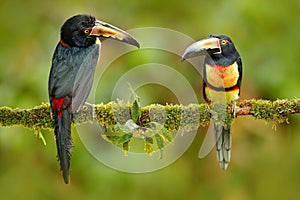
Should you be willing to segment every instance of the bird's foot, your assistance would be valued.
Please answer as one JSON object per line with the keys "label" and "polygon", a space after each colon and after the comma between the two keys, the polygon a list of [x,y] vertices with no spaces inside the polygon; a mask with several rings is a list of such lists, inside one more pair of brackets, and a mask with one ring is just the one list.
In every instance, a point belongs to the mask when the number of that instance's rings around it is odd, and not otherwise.
{"label": "bird's foot", "polygon": [[83,107],[83,109],[84,111],[89,113],[89,117],[90,115],[93,122],[96,118],[95,117],[95,104],[91,104],[86,102]]}
{"label": "bird's foot", "polygon": [[236,104],[235,100],[232,104],[232,109],[233,117],[236,118],[236,115],[238,108],[236,105]]}

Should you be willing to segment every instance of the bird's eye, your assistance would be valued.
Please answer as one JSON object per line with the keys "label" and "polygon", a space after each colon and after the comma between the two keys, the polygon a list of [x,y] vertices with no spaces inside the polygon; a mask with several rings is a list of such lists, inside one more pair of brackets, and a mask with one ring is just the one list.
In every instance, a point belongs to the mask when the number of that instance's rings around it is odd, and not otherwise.
{"label": "bird's eye", "polygon": [[83,33],[84,32],[87,36],[90,32],[90,29],[84,29]]}
{"label": "bird's eye", "polygon": [[221,44],[224,45],[226,45],[228,41],[229,40],[221,40]]}

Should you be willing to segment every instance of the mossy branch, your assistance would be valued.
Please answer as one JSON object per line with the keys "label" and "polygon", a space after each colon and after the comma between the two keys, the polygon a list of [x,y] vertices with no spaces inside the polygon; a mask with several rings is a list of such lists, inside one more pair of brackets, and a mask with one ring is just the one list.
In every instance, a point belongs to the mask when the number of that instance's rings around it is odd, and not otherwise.
{"label": "mossy branch", "polygon": [[[210,123],[211,109],[204,104],[178,105],[165,105],[153,104],[141,108],[141,114],[136,124],[140,127],[147,127],[150,122],[156,122],[164,125],[164,128],[169,131],[183,129],[187,131],[196,129],[200,126],[206,126]],[[290,114],[300,113],[300,99],[291,99],[271,101],[267,100],[253,100],[242,100],[237,103],[236,116],[247,115],[251,115],[256,119],[262,119],[268,121],[275,120],[276,123],[286,122],[288,118],[286,117]],[[31,109],[21,109],[17,108],[13,109],[8,107],[0,107],[0,127],[20,126],[39,131],[45,129],[53,129],[53,121],[50,112],[49,104],[42,104]],[[120,102],[111,102],[107,104],[98,104],[94,106],[94,114],[95,120],[101,125],[107,127],[117,124],[124,124],[131,118],[131,112],[132,104]],[[89,106],[84,106],[82,110],[74,116],[74,123],[77,124],[89,122],[93,122],[93,113],[91,111]]]}
{"label": "mossy branch", "polygon": [[[263,100],[245,100],[239,101],[234,109],[230,106],[219,104],[214,104],[209,107],[205,104],[175,105],[164,105],[154,104],[143,107],[139,106],[138,98],[132,104],[120,102],[111,102],[107,104],[89,105],[85,105],[80,112],[73,115],[73,123],[77,125],[82,123],[97,122],[105,128],[103,137],[112,143],[123,148],[125,155],[129,150],[129,142],[135,138],[144,140],[144,151],[150,154],[155,150],[159,149],[162,158],[165,145],[172,141],[177,132],[184,132],[195,131],[201,126],[207,126],[212,118],[217,123],[230,124],[234,119],[234,111],[236,116],[247,115],[251,115],[256,119],[262,119],[268,121],[274,120],[275,124],[288,122],[287,116],[290,114],[300,113],[300,99],[280,100],[273,101]],[[41,131],[45,129],[53,129],[53,122],[50,111],[49,104],[43,104],[30,109],[14,109],[7,107],[0,107],[0,127],[22,126],[33,130],[42,140],[46,144]]]}

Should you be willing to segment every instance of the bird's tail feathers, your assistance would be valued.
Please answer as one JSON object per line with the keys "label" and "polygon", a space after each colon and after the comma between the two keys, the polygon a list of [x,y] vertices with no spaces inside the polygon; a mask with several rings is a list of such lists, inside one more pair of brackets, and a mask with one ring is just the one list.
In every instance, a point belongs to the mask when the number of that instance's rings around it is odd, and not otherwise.
{"label": "bird's tail feathers", "polygon": [[232,136],[231,125],[223,125],[215,123],[214,126],[216,141],[217,159],[222,169],[226,170],[230,161],[231,154]]}
{"label": "bird's tail feathers", "polygon": [[71,135],[71,115],[68,110],[63,110],[61,115],[56,115],[56,113],[54,117],[55,119],[55,132],[57,148],[58,160],[59,160],[62,173],[65,183],[69,183],[69,178],[70,162],[72,149],[73,145]]}

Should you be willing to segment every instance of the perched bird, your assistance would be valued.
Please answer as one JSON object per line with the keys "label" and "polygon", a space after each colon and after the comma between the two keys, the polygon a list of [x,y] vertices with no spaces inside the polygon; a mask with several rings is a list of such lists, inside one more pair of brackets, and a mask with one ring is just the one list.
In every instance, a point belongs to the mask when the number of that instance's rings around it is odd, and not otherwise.
{"label": "perched bird", "polygon": [[[203,97],[208,104],[212,103],[233,104],[233,108],[235,108],[235,101],[239,98],[242,78],[242,63],[241,58],[232,41],[227,35],[210,35],[207,39],[203,39],[190,45],[185,51],[182,57],[183,60],[201,55],[205,55],[203,70]],[[222,169],[227,169],[230,159],[232,139],[232,134],[231,125],[214,121],[214,129],[216,141],[217,159]]]}
{"label": "perched bird", "polygon": [[56,47],[52,60],[52,66],[50,72],[48,86],[49,97],[50,101],[52,114],[54,119],[54,125],[58,157],[62,173],[65,183],[69,183],[69,172],[72,147],[73,147],[71,136],[71,125],[72,115],[80,110],[84,104],[90,92],[94,76],[95,69],[97,64],[100,53],[101,43],[99,37],[114,39],[139,47],[138,42],[130,35],[126,32],[109,24],[102,22],[89,15],[77,15],[68,19],[61,28],[60,36],[60,40]]}

